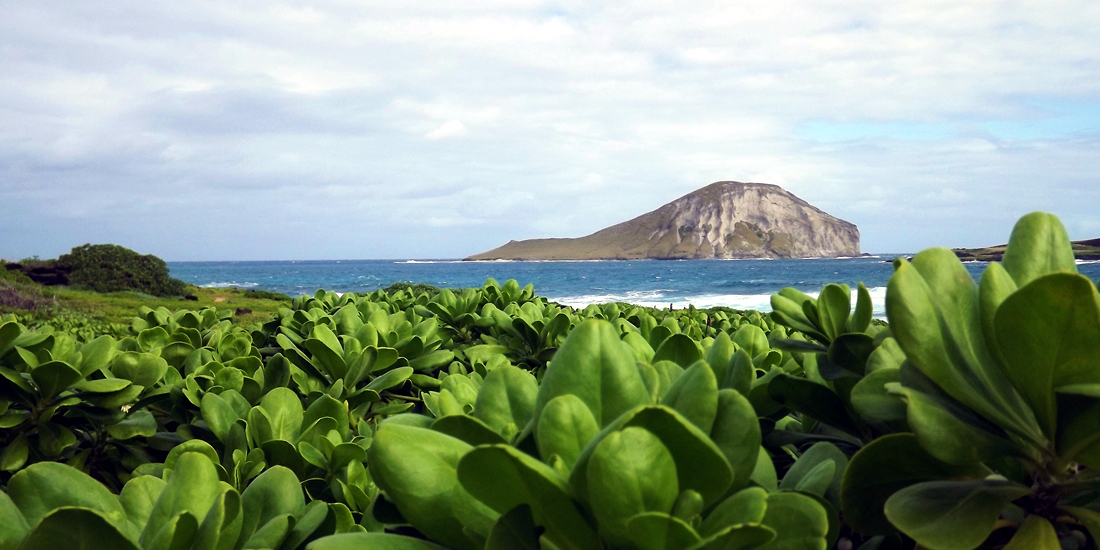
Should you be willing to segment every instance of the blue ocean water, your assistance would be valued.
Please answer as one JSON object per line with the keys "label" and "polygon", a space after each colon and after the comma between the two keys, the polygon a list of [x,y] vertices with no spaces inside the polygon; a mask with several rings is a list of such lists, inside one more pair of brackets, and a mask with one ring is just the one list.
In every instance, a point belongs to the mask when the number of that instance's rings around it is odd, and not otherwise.
{"label": "blue ocean water", "polygon": [[[721,306],[769,311],[770,296],[787,285],[812,294],[829,282],[846,283],[854,289],[860,281],[870,289],[877,315],[884,315],[885,286],[893,271],[891,260],[901,254],[884,254],[876,256],[837,259],[632,261],[536,262],[500,261],[486,262],[399,260],[188,262],[169,262],[170,275],[200,287],[236,287],[268,290],[292,295],[312,294],[319,288],[341,292],[368,293],[396,282],[425,283],[439,287],[456,288],[479,287],[490,277],[502,282],[514,278],[522,285],[533,283],[538,294],[556,302],[580,308],[592,303],[619,301],[654,307]],[[1094,280],[1100,277],[1100,262],[1082,262],[1077,268]],[[987,264],[981,262],[965,263],[976,281]]]}

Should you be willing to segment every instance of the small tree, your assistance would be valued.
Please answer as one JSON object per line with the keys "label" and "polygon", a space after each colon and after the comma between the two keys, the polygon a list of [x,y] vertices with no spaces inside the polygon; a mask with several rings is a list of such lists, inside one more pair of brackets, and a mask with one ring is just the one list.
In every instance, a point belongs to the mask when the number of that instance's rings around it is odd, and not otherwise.
{"label": "small tree", "polygon": [[67,267],[71,269],[70,281],[73,286],[99,292],[134,290],[157,296],[181,295],[184,291],[184,282],[170,277],[167,265],[163,260],[153,255],[143,255],[121,246],[109,244],[92,245],[86,244],[73,248],[71,252],[60,256],[57,261],[58,265]]}

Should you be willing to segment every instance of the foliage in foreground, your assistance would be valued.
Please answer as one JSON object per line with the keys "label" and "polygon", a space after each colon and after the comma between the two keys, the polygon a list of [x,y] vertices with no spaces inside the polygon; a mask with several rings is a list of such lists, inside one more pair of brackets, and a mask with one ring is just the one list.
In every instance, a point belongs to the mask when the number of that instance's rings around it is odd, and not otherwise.
{"label": "foliage in foreground", "polygon": [[896,263],[887,296],[888,328],[873,322],[867,290],[829,284],[815,298],[789,288],[772,297],[773,313],[684,310],[669,312],[612,304],[575,310],[550,303],[512,281],[457,292],[381,291],[363,296],[327,292],[296,298],[261,328],[243,329],[212,308],[196,311],[143,308],[124,333],[91,339],[0,321],[0,505],[0,548],[90,548],[440,548],[806,548],[1095,548],[1100,526],[1100,417],[1100,298],[1094,283],[1077,274],[1066,233],[1053,216],[1032,213],[1016,226],[1002,264],[992,264],[977,284],[947,249],[930,250]]}

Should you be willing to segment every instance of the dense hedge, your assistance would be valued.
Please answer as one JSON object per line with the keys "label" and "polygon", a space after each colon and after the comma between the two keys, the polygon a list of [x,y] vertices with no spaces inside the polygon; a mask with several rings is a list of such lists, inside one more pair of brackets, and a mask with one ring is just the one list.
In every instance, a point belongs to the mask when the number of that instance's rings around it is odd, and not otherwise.
{"label": "dense hedge", "polygon": [[142,308],[127,329],[88,340],[0,315],[0,550],[71,548],[109,550],[281,548],[291,550],[500,550],[506,549],[763,550],[1088,550],[1100,537],[1100,289],[1077,271],[1067,234],[1056,217],[1036,212],[1019,221],[1003,257],[975,281],[953,252],[939,247],[896,262],[885,299],[889,325],[874,323],[869,290],[829,283],[814,297],[788,287],[771,297],[772,313],[707,310],[658,310],[615,303],[573,309],[550,302],[512,280],[463,291],[301,295],[254,331],[233,324],[227,312]]}
{"label": "dense hedge", "polygon": [[101,244],[97,245],[85,244],[58,258],[57,264],[71,269],[70,283],[74,286],[98,292],[107,292],[135,290],[156,296],[174,296],[183,294],[185,284],[181,281],[170,277],[166,262],[153,255],[142,255],[121,246],[110,244]]}

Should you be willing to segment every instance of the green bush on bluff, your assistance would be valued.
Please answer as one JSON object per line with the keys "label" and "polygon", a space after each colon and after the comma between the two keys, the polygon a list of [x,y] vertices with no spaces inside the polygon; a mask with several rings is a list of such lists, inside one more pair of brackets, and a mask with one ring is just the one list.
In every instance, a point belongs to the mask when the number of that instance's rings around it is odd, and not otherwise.
{"label": "green bush on bluff", "polygon": [[184,283],[169,276],[168,267],[164,261],[153,255],[143,255],[121,246],[110,244],[101,244],[97,245],[85,244],[58,258],[57,264],[72,269],[69,278],[71,285],[98,292],[107,292],[135,290],[156,296],[182,295],[184,291]]}

